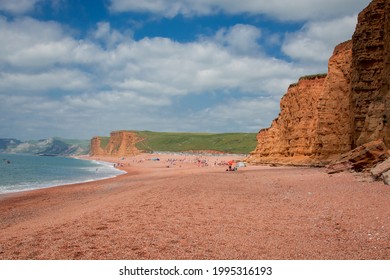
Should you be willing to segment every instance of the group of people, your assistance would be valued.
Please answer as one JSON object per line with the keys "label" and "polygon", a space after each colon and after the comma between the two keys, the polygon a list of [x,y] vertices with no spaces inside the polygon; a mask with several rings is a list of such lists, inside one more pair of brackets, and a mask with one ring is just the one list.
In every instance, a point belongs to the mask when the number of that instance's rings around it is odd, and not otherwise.
{"label": "group of people", "polygon": [[233,161],[229,161],[228,164],[228,169],[227,167],[226,171],[237,171],[237,166],[235,166]]}
{"label": "group of people", "polygon": [[[151,161],[161,162],[164,166],[168,168],[175,167],[191,166],[204,167],[225,167],[227,171],[237,171],[238,164],[233,160],[226,160],[222,158],[218,158],[203,157],[198,155],[194,156],[180,155],[177,157],[147,157],[149,156],[143,157],[135,157],[131,159],[129,157],[128,161],[130,160],[136,164],[142,164],[146,162],[153,162]],[[125,162],[126,158],[122,158],[116,162],[114,165],[115,168],[123,167]],[[126,164],[130,166],[130,161]]]}

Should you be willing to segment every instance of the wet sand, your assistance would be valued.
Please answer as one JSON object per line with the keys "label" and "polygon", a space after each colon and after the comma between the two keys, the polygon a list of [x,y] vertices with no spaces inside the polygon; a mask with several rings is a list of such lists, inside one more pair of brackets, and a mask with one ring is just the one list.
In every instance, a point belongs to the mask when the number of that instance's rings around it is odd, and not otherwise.
{"label": "wet sand", "polygon": [[[240,168],[235,172],[225,172],[227,167],[220,162],[234,159],[230,157],[202,157],[199,162],[196,157],[170,155],[140,155],[133,158],[99,158],[117,163],[129,173],[113,178],[94,182],[56,187],[0,196],[0,259],[229,259],[390,259],[390,187],[380,182],[371,182],[364,177],[349,173],[328,174],[321,168],[251,166]],[[161,160],[150,160],[157,157]]]}

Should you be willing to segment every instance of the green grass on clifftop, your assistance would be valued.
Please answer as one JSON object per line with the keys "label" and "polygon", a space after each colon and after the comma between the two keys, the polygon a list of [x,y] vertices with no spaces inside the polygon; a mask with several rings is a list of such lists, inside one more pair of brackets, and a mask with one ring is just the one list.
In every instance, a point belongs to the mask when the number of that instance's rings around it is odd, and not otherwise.
{"label": "green grass on clifftop", "polygon": [[136,145],[138,149],[148,152],[155,151],[166,151],[177,152],[207,150],[212,150],[227,153],[233,153],[246,154],[254,150],[257,144],[256,133],[220,133],[216,134],[208,133],[180,133],[162,132],[140,131],[136,131],[140,138],[145,139]]}

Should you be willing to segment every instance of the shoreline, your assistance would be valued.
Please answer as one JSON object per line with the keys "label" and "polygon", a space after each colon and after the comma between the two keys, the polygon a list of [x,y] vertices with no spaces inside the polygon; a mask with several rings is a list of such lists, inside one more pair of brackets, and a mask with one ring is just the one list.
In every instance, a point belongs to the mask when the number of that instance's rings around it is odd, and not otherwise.
{"label": "shoreline", "polygon": [[[112,167],[112,162],[106,161],[100,161],[93,159],[91,159],[87,156],[59,156],[59,157],[76,159],[79,160],[84,160],[88,161],[93,162],[99,165],[104,166],[107,168],[112,168],[115,170],[119,170],[117,174],[108,175],[107,177],[83,179],[67,179],[57,183],[53,183],[56,181],[41,182],[40,184],[33,187],[29,186],[24,189],[3,191],[0,191],[0,196],[13,193],[27,192],[30,191],[42,189],[47,189],[57,187],[72,185],[76,184],[80,184],[92,182],[114,178],[118,176],[122,175],[127,172],[119,168]],[[36,156],[41,156],[40,154]]]}
{"label": "shoreline", "polygon": [[[26,194],[27,196],[29,192],[48,190],[54,188],[59,188],[76,186],[76,187],[100,182],[116,178],[122,176],[138,174],[140,170],[134,171],[134,166],[130,166],[130,162],[138,161],[138,163],[153,159],[159,156],[166,160],[172,158],[188,158],[186,157],[194,158],[189,164],[194,164],[197,158],[207,158],[220,159],[223,157],[236,158],[236,159],[244,155],[238,154],[213,154],[181,153],[157,152],[155,153],[142,153],[136,156],[128,157],[118,156],[120,157],[110,156],[91,156],[89,155],[73,156],[68,157],[80,160],[85,160],[110,165],[114,165],[114,169],[120,170],[124,172],[108,177],[76,182],[72,182],[68,183],[28,189],[0,193],[0,201],[3,196],[9,196],[21,194]],[[166,165],[162,166],[166,168]]]}
{"label": "shoreline", "polygon": [[[110,179],[0,196],[1,231],[0,242],[0,259],[166,259],[243,259],[390,259],[390,211],[388,204],[390,197],[390,188],[380,182],[368,182],[350,173],[328,174],[320,168],[253,166],[239,168],[237,172],[225,172],[226,165],[214,165],[216,158],[204,157],[198,159],[207,160],[208,165],[201,166],[195,157],[161,155],[159,161],[151,159],[157,155],[141,155],[121,161],[127,173]],[[118,157],[99,157],[108,162],[118,162]]]}

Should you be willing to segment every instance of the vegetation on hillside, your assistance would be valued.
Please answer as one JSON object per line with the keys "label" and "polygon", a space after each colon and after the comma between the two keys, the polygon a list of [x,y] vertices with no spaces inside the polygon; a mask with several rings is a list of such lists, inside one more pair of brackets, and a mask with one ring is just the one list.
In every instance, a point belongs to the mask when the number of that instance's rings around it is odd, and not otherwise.
{"label": "vegetation on hillside", "polygon": [[137,131],[138,136],[143,140],[137,143],[136,146],[140,150],[148,152],[155,151],[169,151],[173,152],[194,151],[203,151],[210,150],[228,153],[241,153],[246,154],[254,150],[257,144],[256,133],[199,133],[165,132]]}
{"label": "vegetation on hillside", "polygon": [[319,73],[321,74],[316,74],[303,76],[298,79],[300,80],[313,80],[319,78],[325,78],[327,75],[327,73]]}
{"label": "vegetation on hillside", "polygon": [[[327,75],[327,73],[319,73],[321,74],[316,74],[303,76],[299,78],[299,81],[304,80],[313,80],[319,78],[325,78]],[[290,88],[294,87],[298,85],[298,82],[294,83],[293,83],[289,85],[289,89]]]}

